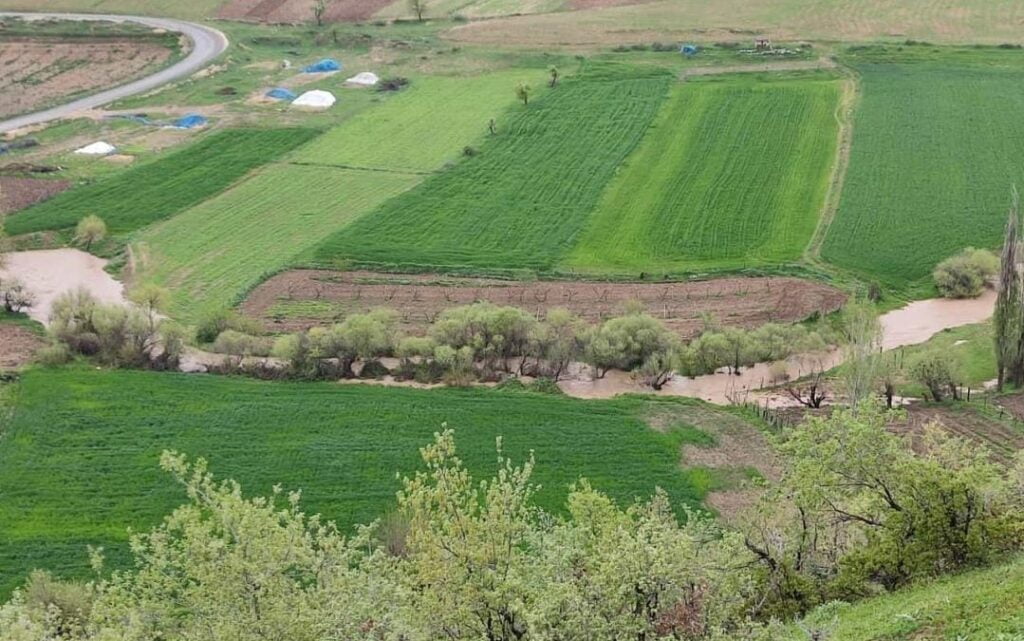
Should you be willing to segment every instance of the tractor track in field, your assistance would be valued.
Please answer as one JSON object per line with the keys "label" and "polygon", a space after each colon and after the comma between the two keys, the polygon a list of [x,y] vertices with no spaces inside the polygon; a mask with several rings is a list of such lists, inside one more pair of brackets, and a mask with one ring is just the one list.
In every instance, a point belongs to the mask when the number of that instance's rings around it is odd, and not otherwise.
{"label": "tractor track in field", "polygon": [[228,41],[225,35],[218,30],[205,26],[179,20],[110,14],[44,13],[0,12],[0,18],[18,18],[26,20],[43,20],[47,19],[77,21],[133,22],[155,29],[162,29],[184,35],[191,41],[191,50],[183,59],[148,76],[54,107],[0,121],[0,133],[7,132],[64,118],[83,111],[96,108],[124,98],[149,91],[188,76],[204,67],[227,49]]}
{"label": "tractor track in field", "polygon": [[835,65],[835,69],[844,76],[843,85],[843,93],[835,113],[839,129],[835,164],[832,177],[817,228],[804,254],[804,259],[817,267],[829,268],[820,258],[820,251],[831,225],[837,214],[849,165],[853,140],[854,116],[860,96],[859,76],[853,70],[841,65]]}

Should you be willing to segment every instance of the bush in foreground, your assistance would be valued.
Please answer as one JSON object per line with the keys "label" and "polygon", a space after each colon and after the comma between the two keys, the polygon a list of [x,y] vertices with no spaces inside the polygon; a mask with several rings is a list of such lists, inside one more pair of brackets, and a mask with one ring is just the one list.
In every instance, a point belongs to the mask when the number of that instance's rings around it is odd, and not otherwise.
{"label": "bush in foreground", "polygon": [[937,265],[933,273],[935,284],[942,296],[949,298],[971,298],[979,296],[990,281],[999,272],[999,260],[991,251],[971,248],[966,248],[962,252],[943,261]]}

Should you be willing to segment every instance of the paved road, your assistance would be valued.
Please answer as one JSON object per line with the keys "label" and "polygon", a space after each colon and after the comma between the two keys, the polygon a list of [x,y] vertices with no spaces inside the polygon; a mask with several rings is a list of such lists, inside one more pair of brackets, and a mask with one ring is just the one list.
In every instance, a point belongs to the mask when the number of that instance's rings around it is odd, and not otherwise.
{"label": "paved road", "polygon": [[149,76],[57,107],[0,121],[0,133],[65,117],[79,111],[96,108],[126,97],[146,92],[178,79],[188,76],[202,68],[218,56],[227,48],[228,40],[223,33],[215,29],[192,23],[169,19],[117,15],[54,13],[12,13],[0,12],[0,19],[7,17],[20,17],[26,19],[52,19],[94,21],[133,22],[154,28],[181,33],[192,41],[191,51],[184,59]]}

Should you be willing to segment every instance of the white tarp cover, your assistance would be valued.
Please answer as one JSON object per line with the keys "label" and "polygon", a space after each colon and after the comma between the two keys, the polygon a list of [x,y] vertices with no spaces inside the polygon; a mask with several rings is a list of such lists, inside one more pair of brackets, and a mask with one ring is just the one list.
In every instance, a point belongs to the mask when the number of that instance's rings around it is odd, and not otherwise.
{"label": "white tarp cover", "polygon": [[336,101],[335,96],[329,92],[321,90],[313,90],[304,93],[292,102],[292,106],[316,109],[325,109],[334,105]]}
{"label": "white tarp cover", "polygon": [[78,149],[74,151],[75,154],[101,156],[113,153],[117,149],[112,145],[105,142],[99,141]]}
{"label": "white tarp cover", "polygon": [[380,80],[378,76],[371,72],[361,72],[355,76],[347,79],[345,84],[349,84],[363,86],[375,86]]}

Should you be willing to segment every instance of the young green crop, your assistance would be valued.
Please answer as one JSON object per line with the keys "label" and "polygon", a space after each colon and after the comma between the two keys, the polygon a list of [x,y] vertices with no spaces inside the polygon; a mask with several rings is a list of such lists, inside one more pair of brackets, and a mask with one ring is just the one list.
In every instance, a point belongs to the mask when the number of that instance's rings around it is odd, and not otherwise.
{"label": "young green crop", "polygon": [[833,75],[815,75],[771,80],[758,76],[733,75],[678,85],[636,153],[610,184],[582,238],[565,263],[570,267],[593,271],[677,270],[739,267],[799,260],[817,225],[834,160],[837,137],[836,108],[839,86]]}
{"label": "young green crop", "polygon": [[6,226],[9,234],[16,235],[38,231],[73,227],[85,216],[96,215],[103,219],[112,234],[124,234],[171,216],[201,202],[225,189],[250,171],[303,144],[317,135],[317,130],[286,128],[282,129],[232,129],[220,131],[203,138],[200,142],[172,152],[156,160],[88,185],[67,191],[36,206],[9,217]]}
{"label": "young green crop", "polygon": [[527,107],[520,106],[517,115],[473,155],[340,231],[316,250],[315,261],[322,263],[349,260],[364,263],[545,269],[553,266],[571,246],[590,215],[604,187],[642,138],[668,91],[672,76],[659,70],[594,68],[567,80]]}
{"label": "young green crop", "polygon": [[543,72],[536,70],[507,70],[466,77],[446,77],[440,76],[415,78],[410,86],[381,105],[363,112],[292,154],[289,160],[298,163],[376,169],[390,171],[428,172],[440,169],[445,162],[458,159],[464,147],[487,135],[489,119],[500,120],[514,101],[513,89],[518,81],[542,81]]}
{"label": "young green crop", "polygon": [[822,247],[822,257],[839,266],[892,285],[924,284],[936,264],[967,246],[993,248],[1000,245],[1012,184],[1024,185],[1024,118],[1024,55],[1011,51],[953,52],[937,56],[883,55],[869,50],[850,57],[850,61],[860,75],[863,95],[856,113],[850,163],[838,212]]}
{"label": "young green crop", "polygon": [[86,369],[28,370],[19,386],[15,417],[0,443],[0,590],[4,593],[33,568],[44,567],[63,573],[83,573],[87,567],[86,544],[102,544],[115,566],[124,562],[128,526],[144,530],[184,501],[179,489],[156,466],[164,448],[207,457],[219,476],[239,480],[249,493],[264,495],[275,482],[288,489],[302,489],[304,508],[348,527],[384,516],[399,486],[395,473],[410,474],[418,468],[418,451],[444,423],[456,431],[461,455],[475,475],[494,473],[496,437],[503,437],[503,451],[519,462],[536,453],[539,506],[560,512],[570,483],[583,476],[622,502],[651,495],[656,485],[667,490],[675,506],[699,504],[703,492],[679,465],[680,432],[653,430],[639,417],[671,411],[679,402],[631,398],[608,401],[582,401],[560,396],[513,390],[421,390],[327,383],[270,383],[234,378]]}
{"label": "young green crop", "polygon": [[421,181],[421,176],[397,173],[357,171],[328,167],[273,165],[226,192],[144,231],[133,238],[151,247],[153,269],[147,276],[172,289],[174,316],[192,320],[208,309],[228,306],[265,275],[286,266],[295,256],[312,247],[335,231]]}

